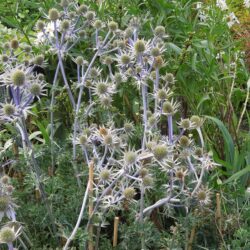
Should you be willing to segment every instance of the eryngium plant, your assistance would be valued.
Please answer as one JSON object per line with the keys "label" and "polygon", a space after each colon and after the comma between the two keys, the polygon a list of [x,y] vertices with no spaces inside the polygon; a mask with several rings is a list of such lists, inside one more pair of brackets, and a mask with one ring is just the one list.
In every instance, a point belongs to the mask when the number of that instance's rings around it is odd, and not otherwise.
{"label": "eryngium plant", "polygon": [[[203,178],[216,165],[210,155],[206,152],[201,128],[204,122],[203,118],[195,115],[188,118],[178,118],[181,105],[173,94],[175,79],[174,75],[164,70],[166,63],[164,57],[165,41],[168,37],[164,26],[157,26],[152,32],[152,37],[146,39],[140,35],[140,20],[133,18],[126,29],[120,29],[115,21],[103,22],[96,17],[96,13],[92,11],[85,5],[78,5],[76,1],[64,1],[58,9],[54,8],[50,10],[45,20],[38,21],[36,27],[39,31],[37,35],[37,44],[45,46],[46,50],[57,55],[58,63],[54,78],[51,95],[51,146],[52,166],[54,166],[53,135],[53,108],[55,97],[55,89],[60,72],[74,111],[74,122],[71,136],[73,148],[73,155],[72,159],[79,187],[82,188],[81,177],[75,163],[78,147],[88,166],[94,165],[94,205],[86,227],[87,231],[93,223],[93,217],[97,214],[100,226],[104,220],[106,211],[122,209],[125,204],[136,203],[135,198],[136,193],[140,193],[140,200],[138,206],[138,215],[135,219],[139,221],[141,228],[141,248],[145,249],[145,243],[143,227],[144,222],[153,209],[163,206],[168,208],[184,207],[188,213],[192,208],[198,206],[204,208],[210,203],[210,191]],[[44,83],[42,77],[33,73],[31,64],[17,64],[5,65],[5,73],[1,75],[1,80],[12,93],[12,97],[9,102],[2,104],[2,120],[15,123],[23,138],[23,145],[28,147],[32,153],[25,126],[25,119],[34,98],[43,94]],[[143,109],[141,115],[140,123],[143,133],[138,147],[132,144],[130,139],[134,134],[134,125],[132,121],[124,121],[123,127],[117,127],[114,121],[114,115],[110,110],[113,104],[113,99],[123,84],[134,83],[140,96]],[[88,182],[76,225],[63,248],[68,249],[70,243],[74,238],[83,216],[87,201],[90,183]],[[149,206],[145,206],[145,193],[153,189],[158,182],[162,184],[160,188],[163,195],[160,199]],[[64,67],[64,58],[73,60],[76,65],[76,81],[72,87]],[[88,120],[91,115],[97,114],[99,106],[104,113],[105,111],[109,121],[101,125],[89,124]],[[92,54],[91,58],[85,54],[76,55],[71,52],[73,47],[84,40],[90,41],[90,46],[85,50]],[[39,186],[42,192],[39,169],[31,152],[31,157]],[[4,53],[5,61],[13,58],[13,50],[18,47],[18,43],[12,43],[9,55]],[[165,180],[163,184],[155,177],[161,175]],[[162,130],[162,123],[166,123],[167,132]],[[83,103],[83,95],[88,95],[88,101]],[[36,61],[43,65],[43,58],[39,57]],[[87,36],[86,29],[91,36]],[[77,89],[73,92],[75,85]]]}

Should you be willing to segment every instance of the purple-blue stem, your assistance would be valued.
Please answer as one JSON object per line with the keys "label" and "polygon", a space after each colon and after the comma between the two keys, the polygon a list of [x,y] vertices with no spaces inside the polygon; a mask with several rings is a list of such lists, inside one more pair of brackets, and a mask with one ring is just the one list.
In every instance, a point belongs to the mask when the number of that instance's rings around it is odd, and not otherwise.
{"label": "purple-blue stem", "polygon": [[172,115],[168,115],[167,119],[168,117],[168,135],[169,143],[172,144],[173,142],[173,126]]}

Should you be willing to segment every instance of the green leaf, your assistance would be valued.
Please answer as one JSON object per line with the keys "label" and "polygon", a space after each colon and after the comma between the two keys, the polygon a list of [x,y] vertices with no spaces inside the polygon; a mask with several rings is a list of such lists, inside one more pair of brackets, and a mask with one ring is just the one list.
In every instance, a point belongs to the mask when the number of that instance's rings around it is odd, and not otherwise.
{"label": "green leaf", "polygon": [[235,156],[234,147],[234,143],[232,138],[228,130],[222,122],[218,119],[214,117],[208,116],[204,116],[207,118],[215,123],[217,123],[216,124],[222,133],[224,140],[225,152],[226,156],[226,160],[232,164],[233,166],[234,160],[234,154]]}
{"label": "green leaf", "polygon": [[247,166],[243,169],[234,174],[223,183],[223,184],[227,184],[228,183],[236,180],[243,176],[243,175],[248,174],[250,173],[250,165]]}

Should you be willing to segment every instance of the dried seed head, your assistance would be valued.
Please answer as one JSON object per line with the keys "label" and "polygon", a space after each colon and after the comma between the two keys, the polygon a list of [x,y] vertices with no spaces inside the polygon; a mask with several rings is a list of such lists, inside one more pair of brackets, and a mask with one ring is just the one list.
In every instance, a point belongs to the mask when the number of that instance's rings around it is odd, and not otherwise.
{"label": "dried seed head", "polygon": [[2,180],[0,180],[2,184],[8,184],[9,182],[9,176],[5,175],[0,179]]}
{"label": "dried seed head", "polygon": [[124,197],[128,200],[132,200],[136,193],[135,189],[133,187],[129,187],[125,189],[124,189],[123,193]]}
{"label": "dried seed head", "polygon": [[34,64],[41,66],[42,66],[42,65],[44,62],[44,56],[43,55],[39,55],[35,57],[34,60]]}
{"label": "dried seed head", "polygon": [[3,107],[3,111],[4,115],[9,116],[11,116],[15,114],[16,110],[14,105],[10,104],[6,103],[8,104],[4,104]]}
{"label": "dried seed head", "polygon": [[95,17],[95,12],[91,11],[87,11],[86,14],[86,19],[89,21],[93,21]]}
{"label": "dried seed head", "polygon": [[102,127],[100,127],[99,130],[100,135],[105,136],[108,134],[108,130],[106,128]]}
{"label": "dried seed head", "polygon": [[179,180],[183,181],[185,176],[184,172],[182,170],[178,170],[177,172],[176,170],[176,176]]}
{"label": "dried seed head", "polygon": [[29,89],[30,93],[34,96],[38,96],[41,95],[42,90],[41,85],[37,83],[33,83],[30,87]]}
{"label": "dried seed head", "polygon": [[118,28],[118,24],[116,22],[112,21],[111,20],[108,24],[108,27],[110,31],[115,32]]}
{"label": "dried seed head", "polygon": [[37,29],[41,31],[44,30],[45,26],[45,23],[43,21],[39,20],[38,21],[36,25]]}
{"label": "dried seed head", "polygon": [[198,116],[195,115],[190,118],[190,119],[193,124],[194,124],[195,128],[197,128],[201,127],[203,123],[203,119]]}
{"label": "dried seed head", "polygon": [[67,31],[70,27],[70,22],[67,20],[63,20],[60,25],[60,26],[63,31]]}
{"label": "dried seed head", "polygon": [[154,31],[154,34],[159,37],[163,37],[165,34],[165,27],[161,26],[157,26]]}
{"label": "dried seed head", "polygon": [[157,47],[155,47],[151,49],[151,55],[154,57],[156,57],[160,55],[160,49]]}
{"label": "dried seed head", "polygon": [[19,43],[17,39],[12,39],[10,43],[10,47],[13,49],[17,49],[19,47]]}
{"label": "dried seed head", "polygon": [[102,23],[100,20],[96,20],[93,25],[95,29],[99,29],[97,30],[101,29],[103,24]]}
{"label": "dried seed head", "polygon": [[16,238],[14,230],[8,227],[3,227],[0,231],[0,242],[3,243],[12,243],[15,239]]}
{"label": "dried seed head", "polygon": [[124,65],[128,65],[131,61],[131,59],[129,55],[125,54],[124,54],[122,55],[121,56],[121,63]]}
{"label": "dried seed head", "polygon": [[110,170],[106,169],[105,169],[101,171],[99,175],[100,179],[104,181],[106,181],[110,179],[111,173],[110,175]]}
{"label": "dried seed head", "polygon": [[154,67],[156,68],[160,68],[163,67],[164,63],[163,58],[161,56],[157,56],[155,59],[154,63]]}
{"label": "dried seed head", "polygon": [[155,158],[159,161],[163,160],[167,155],[167,147],[164,145],[156,145],[153,149],[153,153]]}
{"label": "dried seed head", "polygon": [[136,54],[138,54],[143,53],[146,49],[145,42],[142,40],[137,40],[134,45],[134,47]]}
{"label": "dried seed head", "polygon": [[181,136],[179,140],[180,145],[183,147],[188,147],[190,144],[191,143],[188,137],[186,136]]}
{"label": "dried seed head", "polygon": [[55,21],[59,19],[59,13],[57,9],[53,8],[49,10],[49,15],[48,13],[49,18],[51,21]]}
{"label": "dried seed head", "polygon": [[135,163],[137,159],[137,153],[133,151],[128,151],[124,153],[124,160],[127,165],[131,165]]}
{"label": "dried seed head", "polygon": [[0,212],[3,212],[7,210],[9,206],[10,200],[8,196],[0,196]]}

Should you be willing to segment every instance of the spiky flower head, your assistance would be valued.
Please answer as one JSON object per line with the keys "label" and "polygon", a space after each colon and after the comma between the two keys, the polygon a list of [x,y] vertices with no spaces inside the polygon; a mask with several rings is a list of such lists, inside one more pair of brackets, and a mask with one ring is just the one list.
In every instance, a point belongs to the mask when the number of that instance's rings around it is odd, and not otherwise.
{"label": "spiky flower head", "polygon": [[146,46],[144,41],[142,40],[137,40],[134,45],[134,49],[137,55],[138,54],[142,53],[146,50]]}
{"label": "spiky flower head", "polygon": [[39,20],[38,21],[36,25],[36,28],[41,31],[44,30],[45,26],[45,23],[43,21]]}
{"label": "spiky flower head", "polygon": [[153,47],[151,50],[151,55],[154,57],[156,57],[160,55],[160,49],[157,47]]}
{"label": "spiky flower head", "polygon": [[10,198],[7,196],[0,196],[0,212],[3,212],[7,210],[9,206],[10,202]]}
{"label": "spiky flower head", "polygon": [[157,159],[155,160],[161,161],[166,157],[168,152],[167,147],[167,146],[163,144],[158,144],[160,145],[156,145],[153,149],[153,151],[154,157]]}
{"label": "spiky flower head", "polygon": [[94,25],[93,23],[94,28],[98,30],[102,28],[103,24],[100,20],[95,20]]}
{"label": "spiky flower head", "polygon": [[112,99],[111,97],[107,95],[108,96],[101,96],[99,100],[100,101],[100,105],[105,109],[108,109],[112,107]]}
{"label": "spiky flower head", "polygon": [[115,32],[118,28],[118,24],[116,22],[112,21],[111,20],[108,24],[108,27],[111,32]]}
{"label": "spiky flower head", "polygon": [[163,103],[163,105],[162,109],[164,113],[168,114],[172,114],[174,111],[173,105],[170,103],[172,102],[166,101]]}
{"label": "spiky flower head", "polygon": [[110,134],[108,134],[103,137],[103,143],[106,145],[110,145],[108,146],[112,145],[113,141],[113,136]]}
{"label": "spiky flower head", "polygon": [[25,81],[26,79],[24,71],[17,69],[12,73],[11,77],[12,83],[15,85],[13,86],[19,87],[25,84]]}
{"label": "spiky flower head", "polygon": [[7,55],[2,55],[1,58],[2,62],[8,62],[9,58]]}
{"label": "spiky flower head", "polygon": [[67,8],[69,4],[68,0],[61,0],[61,1],[60,5],[64,8]]}
{"label": "spiky flower head", "polygon": [[42,91],[42,87],[39,83],[35,82],[31,84],[29,88],[29,91],[32,95],[37,97],[41,95]]}
{"label": "spiky flower head", "polygon": [[27,53],[31,52],[32,47],[29,45],[25,45],[23,48],[23,50]]}
{"label": "spiky flower head", "polygon": [[153,183],[154,183],[154,179],[150,176],[148,176],[150,175],[146,176],[142,179],[143,183],[144,186],[147,187],[152,187]]}
{"label": "spiky flower head", "polygon": [[147,168],[143,167],[145,168],[141,168],[139,172],[140,176],[143,178],[148,175],[148,171],[149,172]]}
{"label": "spiky flower head", "polygon": [[6,50],[10,49],[10,43],[9,42],[5,42],[3,45],[3,48]]}
{"label": "spiky flower head", "polygon": [[133,123],[129,122],[125,122],[127,123],[124,123],[124,129],[126,133],[130,133],[134,130],[134,126]]}
{"label": "spiky flower head", "polygon": [[161,26],[157,26],[154,31],[155,36],[162,37],[165,35],[165,27]]}
{"label": "spiky flower head", "polygon": [[59,19],[59,13],[57,9],[53,8],[49,10],[48,16],[51,21],[55,21]]}
{"label": "spiky flower head", "polygon": [[197,149],[196,147],[194,154],[199,157],[202,157],[203,153],[203,152],[202,148],[198,147]]}
{"label": "spiky flower head", "polygon": [[162,57],[161,56],[157,56],[154,61],[154,67],[157,68],[162,68],[164,65],[164,61]]}
{"label": "spiky flower head", "polygon": [[135,189],[132,187],[128,187],[124,189],[123,193],[124,197],[128,200],[132,200],[134,197],[136,193]]}
{"label": "spiky flower head", "polygon": [[13,49],[17,49],[19,47],[19,43],[17,39],[12,39],[10,43],[10,47]]}
{"label": "spiky flower head", "polygon": [[14,105],[10,103],[7,103],[2,105],[3,109],[2,107],[3,114],[7,116],[8,117],[12,116],[16,113],[16,109]]}
{"label": "spiky flower head", "polygon": [[125,39],[126,38],[128,38],[132,36],[133,34],[133,30],[132,29],[128,27],[124,32]]}
{"label": "spiky flower head", "polygon": [[200,205],[207,205],[211,202],[210,195],[211,193],[210,192],[207,188],[203,187],[201,187],[196,193],[196,195],[195,195]]}
{"label": "spiky flower head", "polygon": [[75,60],[76,64],[79,65],[83,65],[84,61],[83,57],[82,56],[78,56]]}
{"label": "spiky flower head", "polygon": [[100,179],[104,181],[108,181],[110,179],[111,175],[110,170],[106,169],[103,169],[100,173],[99,175]]}
{"label": "spiky flower head", "polygon": [[128,151],[124,153],[124,160],[127,165],[132,165],[136,163],[137,159],[137,153],[133,151]]}
{"label": "spiky flower head", "polygon": [[180,169],[176,171],[175,175],[178,180],[183,181],[185,177],[185,174],[183,170],[181,169]]}
{"label": "spiky flower head", "polygon": [[83,146],[87,146],[86,145],[88,141],[88,138],[86,134],[82,134],[81,136],[80,134],[79,140],[79,144]]}
{"label": "spiky flower head", "polygon": [[165,77],[164,78],[167,83],[171,85],[173,85],[175,82],[175,78],[173,74],[171,73],[166,73]]}
{"label": "spiky flower head", "polygon": [[106,82],[101,81],[97,83],[96,86],[96,91],[97,95],[106,95],[108,92],[108,86]]}
{"label": "spiky flower head", "polygon": [[79,14],[83,14],[87,12],[88,10],[88,6],[84,4],[81,4],[77,10],[78,15]]}
{"label": "spiky flower head", "polygon": [[8,184],[9,182],[9,176],[5,175],[2,177],[1,176],[0,182],[3,184]]}
{"label": "spiky flower head", "polygon": [[6,188],[7,192],[10,194],[13,192],[14,188],[12,185],[8,185]]}
{"label": "spiky flower head", "polygon": [[70,22],[67,20],[63,20],[60,25],[61,30],[66,31],[70,28]]}
{"label": "spiky flower head", "polygon": [[15,242],[16,236],[14,229],[9,227],[3,227],[0,231],[0,242],[3,243],[12,243],[14,240]]}
{"label": "spiky flower head", "polygon": [[181,119],[181,120],[179,124],[180,127],[184,129],[190,129],[192,124],[190,120],[188,119]]}
{"label": "spiky flower head", "polygon": [[122,54],[120,58],[122,66],[123,65],[128,65],[131,61],[131,57],[127,54]]}
{"label": "spiky flower head", "polygon": [[183,135],[184,136],[181,136],[179,140],[180,146],[184,147],[188,147],[189,146],[191,142],[189,138],[187,136]]}
{"label": "spiky flower head", "polygon": [[202,126],[204,121],[203,120],[201,117],[195,115],[190,118],[190,119],[192,123],[193,123],[195,128],[198,128]]}
{"label": "spiky flower head", "polygon": [[87,11],[85,17],[86,15],[86,19],[91,22],[92,21],[94,20],[95,16],[95,12],[93,11]]}
{"label": "spiky flower head", "polygon": [[103,59],[103,63],[106,65],[111,65],[113,62],[113,60],[111,56],[107,56]]}
{"label": "spiky flower head", "polygon": [[44,61],[44,56],[42,55],[37,55],[34,59],[33,61],[36,65],[41,66],[43,65]]}
{"label": "spiky flower head", "polygon": [[160,100],[164,100],[168,99],[169,95],[169,92],[165,89],[159,89],[157,92],[157,99]]}

